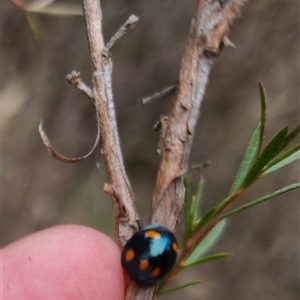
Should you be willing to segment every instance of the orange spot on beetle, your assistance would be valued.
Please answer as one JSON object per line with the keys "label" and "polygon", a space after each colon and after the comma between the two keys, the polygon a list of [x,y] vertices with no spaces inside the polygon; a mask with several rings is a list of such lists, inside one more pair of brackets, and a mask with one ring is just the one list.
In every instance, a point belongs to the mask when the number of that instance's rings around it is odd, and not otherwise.
{"label": "orange spot on beetle", "polygon": [[142,271],[148,268],[149,264],[149,261],[147,260],[143,260],[141,261],[140,261],[139,265],[139,269]]}
{"label": "orange spot on beetle", "polygon": [[128,250],[127,251],[125,255],[125,258],[127,262],[131,261],[134,257],[135,255],[134,250],[130,249]]}
{"label": "orange spot on beetle", "polygon": [[172,249],[175,250],[173,251],[177,253],[178,251],[178,247],[177,243],[173,242],[172,245]]}
{"label": "orange spot on beetle", "polygon": [[156,267],[152,272],[152,274],[151,272],[152,277],[158,277],[160,275],[161,271],[159,267]]}
{"label": "orange spot on beetle", "polygon": [[159,232],[153,230],[149,230],[145,232],[145,237],[148,237],[156,239],[160,238],[161,236]]}

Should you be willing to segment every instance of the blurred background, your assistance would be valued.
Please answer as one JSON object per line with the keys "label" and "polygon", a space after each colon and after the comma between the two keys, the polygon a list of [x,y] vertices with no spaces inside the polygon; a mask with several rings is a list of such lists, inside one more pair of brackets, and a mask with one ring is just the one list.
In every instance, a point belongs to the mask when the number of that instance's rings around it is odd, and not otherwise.
{"label": "blurred background", "polygon": [[[90,62],[83,16],[54,16],[42,14],[28,14],[8,0],[1,2],[2,34],[1,38],[2,148],[2,247],[33,232],[59,224],[69,223],[86,225],[105,232],[114,238],[111,202],[102,189],[106,178],[99,151],[78,164],[64,164],[51,158],[38,133],[39,120],[44,120],[44,128],[55,148],[64,155],[75,157],[87,153],[93,144],[96,134],[96,123],[93,109],[85,96],[63,79],[73,70],[81,71],[83,81],[90,85],[91,79]],[[206,182],[202,209],[203,213],[226,197],[249,139],[259,119],[260,109],[257,78],[264,82],[268,97],[268,108],[266,136],[267,141],[281,128],[289,123],[292,129],[299,120],[299,1],[252,0],[244,9],[228,36],[238,48],[226,48],[215,63],[202,107],[190,162],[191,166],[209,160],[212,164],[201,172]],[[102,2],[104,36],[107,41],[133,12],[141,18],[137,27],[127,33],[112,49],[114,66],[113,77],[114,96],[125,163],[135,195],[142,223],[147,221],[159,161],[156,150],[159,134],[151,129],[160,116],[168,113],[172,102],[172,96],[141,107],[140,100],[176,82],[194,8],[196,1],[162,0],[107,0]],[[247,300],[299,300],[299,192],[296,190],[234,216],[229,220],[225,233],[211,252],[231,252],[230,258],[201,265],[181,274],[177,280],[202,279],[202,284],[160,299]],[[299,180],[299,164],[294,164],[257,182],[236,205],[241,205]],[[81,1],[66,1],[74,6],[74,11],[80,11]],[[191,175],[194,189],[201,175],[196,172]],[[183,231],[180,225],[177,236]]]}

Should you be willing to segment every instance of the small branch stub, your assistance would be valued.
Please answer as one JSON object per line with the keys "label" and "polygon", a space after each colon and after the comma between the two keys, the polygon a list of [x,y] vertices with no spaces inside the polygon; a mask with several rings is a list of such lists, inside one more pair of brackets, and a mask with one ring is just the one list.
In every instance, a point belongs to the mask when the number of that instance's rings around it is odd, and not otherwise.
{"label": "small branch stub", "polygon": [[141,104],[144,105],[152,101],[161,99],[162,98],[169,94],[170,94],[176,91],[176,85],[172,85],[172,86],[167,87],[160,91],[150,96],[146,97],[141,100]]}
{"label": "small branch stub", "polygon": [[127,20],[119,29],[116,33],[110,40],[107,44],[106,47],[106,49],[107,51],[111,49],[116,42],[118,40],[126,33],[128,29],[131,29],[135,27],[139,19],[137,16],[133,15],[131,15]]}
{"label": "small branch stub", "polygon": [[80,72],[76,71],[73,71],[65,77],[66,81],[77,88],[81,91],[94,102],[93,99],[93,95],[92,91],[88,86],[83,83],[80,77]]}

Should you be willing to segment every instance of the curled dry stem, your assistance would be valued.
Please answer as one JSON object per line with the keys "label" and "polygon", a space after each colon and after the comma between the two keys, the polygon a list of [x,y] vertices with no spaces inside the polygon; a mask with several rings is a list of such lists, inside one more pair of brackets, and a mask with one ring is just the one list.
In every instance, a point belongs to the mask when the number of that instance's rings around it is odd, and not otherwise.
{"label": "curled dry stem", "polygon": [[100,136],[100,129],[98,117],[96,115],[97,119],[97,135],[94,144],[88,153],[80,157],[67,157],[57,152],[51,144],[43,128],[43,122],[41,121],[38,128],[41,137],[44,144],[50,153],[52,157],[64,163],[75,163],[83,160],[90,156],[94,151],[98,145],[99,144]]}
{"label": "curled dry stem", "polygon": [[[43,128],[43,122],[41,121],[38,128],[39,130],[40,135],[45,146],[46,146],[52,157],[62,162],[67,163],[75,163],[83,160],[90,156],[94,151],[98,145],[99,144],[100,136],[100,124],[99,119],[97,114],[96,113],[97,127],[97,135],[94,144],[91,149],[88,153],[80,157],[77,157],[73,158],[64,156],[56,151],[51,144],[49,139],[46,134]],[[72,73],[66,76],[66,80],[71,84],[73,85],[81,91],[87,96],[88,96],[91,101],[94,108],[96,107],[94,105],[93,94],[91,90],[88,86],[83,83],[80,77],[80,72],[74,71],[70,72]]]}

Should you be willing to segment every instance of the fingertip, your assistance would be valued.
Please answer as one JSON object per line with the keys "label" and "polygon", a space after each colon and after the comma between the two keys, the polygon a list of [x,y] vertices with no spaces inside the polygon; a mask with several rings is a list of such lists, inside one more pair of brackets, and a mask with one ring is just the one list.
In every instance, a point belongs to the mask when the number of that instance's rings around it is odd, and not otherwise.
{"label": "fingertip", "polygon": [[93,229],[84,226],[72,225],[62,225],[38,232],[22,239],[8,246],[2,250],[3,266],[3,292],[6,300],[21,299],[28,299],[33,300],[42,299],[46,300],[55,299],[59,300],[94,299],[121,300],[124,296],[124,285],[123,274],[120,262],[120,250],[113,240],[106,235]]}

